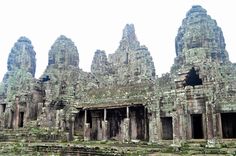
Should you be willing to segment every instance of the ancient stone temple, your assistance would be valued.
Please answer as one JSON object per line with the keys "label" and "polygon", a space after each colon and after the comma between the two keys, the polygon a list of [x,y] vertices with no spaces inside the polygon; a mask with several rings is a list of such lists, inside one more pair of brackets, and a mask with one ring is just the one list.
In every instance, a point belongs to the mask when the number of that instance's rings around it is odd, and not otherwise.
{"label": "ancient stone temple", "polygon": [[15,129],[26,128],[30,125],[40,128],[46,128],[58,130],[67,136],[68,142],[75,139],[84,140],[116,140],[126,142],[133,140],[139,140],[153,142],[161,142],[165,140],[171,140],[174,145],[178,145],[192,139],[205,139],[209,146],[213,146],[223,139],[236,137],[236,65],[230,62],[221,28],[216,23],[201,6],[193,6],[187,13],[178,31],[175,42],[176,56],[170,72],[158,77],[155,73],[154,62],[147,47],[138,41],[133,24],[127,24],[123,30],[123,34],[119,46],[115,52],[107,56],[105,51],[97,50],[94,55],[91,67],[91,72],[85,72],[79,68],[79,53],[73,41],[65,36],[59,36],[49,51],[48,64],[45,71],[39,79],[34,78],[36,66],[35,52],[29,39],[22,37],[16,42],[9,55],[8,62],[8,70],[0,86],[0,129]]}

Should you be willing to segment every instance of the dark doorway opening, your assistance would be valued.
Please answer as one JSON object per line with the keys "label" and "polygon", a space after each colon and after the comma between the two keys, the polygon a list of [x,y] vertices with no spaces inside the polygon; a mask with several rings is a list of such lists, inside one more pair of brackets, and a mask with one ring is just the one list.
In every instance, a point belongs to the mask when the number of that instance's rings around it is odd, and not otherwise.
{"label": "dark doorway opening", "polygon": [[78,114],[77,112],[75,119],[74,132],[76,136],[80,136],[77,138],[82,139],[83,139],[84,131],[84,126],[85,120],[84,122],[85,111],[81,110]]}
{"label": "dark doorway opening", "polygon": [[223,138],[236,138],[236,113],[222,113],[221,116],[222,128]]}
{"label": "dark doorway opening", "polygon": [[107,110],[107,114],[108,126],[109,127],[108,130],[109,138],[113,140],[120,140],[121,138],[121,126],[124,119],[125,118],[127,117],[126,112],[126,108],[119,108],[117,109],[111,109]]}
{"label": "dark doorway opening", "polygon": [[203,131],[202,116],[202,114],[193,114],[191,115],[192,125],[192,138],[195,139],[202,139],[204,138]]}
{"label": "dark doorway opening", "polygon": [[24,119],[24,112],[20,112],[19,117],[19,127],[23,127]]}
{"label": "dark doorway opening", "polygon": [[2,104],[2,108],[3,114],[5,112],[6,108],[6,104]]}
{"label": "dark doorway opening", "polygon": [[90,111],[91,115],[91,139],[94,140],[101,140],[102,138],[102,128],[103,114],[103,110],[93,110],[95,111]]}
{"label": "dark doorway opening", "polygon": [[199,77],[199,75],[195,69],[194,68],[193,66],[192,69],[189,71],[188,76],[187,74],[185,81],[186,79],[186,82],[185,86],[193,86],[193,87],[197,85],[202,85],[202,81]]}
{"label": "dark doorway opening", "polygon": [[147,128],[147,111],[145,107],[143,106],[137,106],[135,107],[130,107],[130,125],[131,129],[130,133],[131,135],[131,139],[134,139],[143,140],[147,139],[147,136],[146,131],[148,131]]}
{"label": "dark doorway opening", "polygon": [[11,110],[11,116],[10,123],[10,127],[8,128],[13,128],[14,120],[14,115],[15,115],[14,111]]}
{"label": "dark doorway opening", "polygon": [[173,130],[172,121],[172,117],[161,117],[162,129],[162,139],[165,140],[172,140],[173,138]]}

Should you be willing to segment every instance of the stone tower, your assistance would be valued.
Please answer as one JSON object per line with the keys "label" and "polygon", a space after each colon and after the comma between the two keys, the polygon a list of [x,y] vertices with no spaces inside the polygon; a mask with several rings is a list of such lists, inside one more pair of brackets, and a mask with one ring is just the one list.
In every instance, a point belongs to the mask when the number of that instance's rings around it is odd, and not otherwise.
{"label": "stone tower", "polygon": [[[115,52],[107,57],[105,51],[99,50],[95,52],[91,68],[91,73],[85,72],[79,68],[79,53],[73,41],[63,35],[56,39],[49,52],[48,66],[39,80],[35,79],[35,53],[29,39],[21,37],[13,47],[8,60],[8,70],[0,86],[0,128],[8,128],[31,127],[27,123],[36,124],[32,126],[48,128],[56,131],[60,137],[66,136],[70,142],[74,138],[86,140],[117,140],[125,142],[140,140],[161,143],[165,140],[172,140],[174,147],[184,145],[195,138],[207,141],[207,146],[213,147],[226,138],[236,138],[236,65],[229,61],[223,34],[216,21],[212,19],[202,7],[197,5],[192,7],[187,13],[178,31],[175,43],[176,47],[176,58],[170,72],[160,77],[156,77],[153,60],[147,47],[140,45],[135,33],[134,25],[128,23],[123,30],[123,34],[119,46]],[[41,134],[36,137],[52,135],[48,134]]]}
{"label": "stone tower", "polygon": [[199,63],[205,61],[216,61],[220,63],[224,63],[229,61],[228,54],[225,48],[225,43],[223,34],[220,27],[217,26],[217,22],[207,15],[207,11],[200,6],[196,5],[191,8],[187,13],[185,18],[183,19],[182,24],[179,29],[175,42],[176,48],[176,53],[177,57],[176,60],[178,60],[180,65],[184,64],[188,64]]}
{"label": "stone tower", "polygon": [[115,53],[109,54],[108,59],[104,51],[96,50],[91,67],[91,73],[95,75],[98,80],[100,81],[101,85],[123,85],[139,83],[143,81],[153,81],[155,78],[155,70],[154,63],[150,54],[147,47],[143,45],[141,45],[137,39],[135,32],[134,25],[132,24],[127,24],[123,30],[123,34],[118,48]]}
{"label": "stone tower", "polygon": [[20,37],[16,43],[15,43],[13,48],[12,48],[10,53],[8,57],[7,66],[8,71],[14,71],[18,69],[21,69],[26,71],[32,74],[33,78],[34,77],[36,69],[36,61],[35,56],[36,54],[34,50],[30,40],[28,38],[24,37]]}
{"label": "stone tower", "polygon": [[50,51],[49,52],[49,56],[48,65],[54,64],[59,65],[71,65],[77,67],[79,67],[79,54],[77,49],[73,42],[72,43],[71,39],[70,39],[63,35],[59,36],[61,37],[58,37],[54,44],[52,46]]}
{"label": "stone tower", "polygon": [[[236,109],[232,109],[232,101],[236,101],[235,97],[236,95],[233,91],[235,87],[235,83],[236,79],[235,74],[235,66],[229,61],[228,54],[225,48],[226,46],[221,28],[217,25],[216,21],[211,18],[207,13],[207,11],[197,4],[191,8],[187,13],[180,27],[175,41],[176,49],[176,57],[170,73],[165,75],[158,79],[158,90],[160,111],[160,115],[162,126],[162,139],[173,139],[175,144],[178,144],[190,139],[206,139],[208,143],[208,146],[214,146],[219,138],[220,139],[235,136],[233,123],[236,118]],[[232,117],[232,121],[228,120]]]}
{"label": "stone tower", "polygon": [[38,104],[41,100],[40,89],[41,89],[39,85],[38,86],[34,77],[36,68],[36,60],[35,56],[36,54],[34,50],[30,40],[25,37],[20,37],[16,43],[15,43],[13,48],[12,48],[8,58],[8,64],[7,68],[8,70],[3,79],[2,87],[1,92],[2,90],[1,96],[4,100],[0,104],[0,116],[4,112],[5,124],[0,126],[2,126],[10,128],[14,128],[23,127],[27,121],[37,118],[37,108]]}
{"label": "stone tower", "polygon": [[73,104],[77,103],[75,101],[79,99],[81,101],[86,98],[84,92],[91,87],[96,87],[92,74],[83,71],[79,67],[79,54],[77,48],[72,40],[61,34],[56,40],[52,46],[49,52],[49,56],[48,65],[46,69],[40,79],[41,84],[44,91],[44,99],[43,103],[38,110],[42,110],[44,114],[39,120],[39,124],[44,127],[53,126],[57,128],[61,128],[63,124],[64,126],[63,128],[68,127],[69,121],[73,115],[71,112],[73,108]]}
{"label": "stone tower", "polygon": [[13,95],[22,93],[23,90],[30,90],[31,81],[33,80],[35,74],[36,66],[36,60],[35,56],[36,54],[34,50],[30,40],[28,38],[24,37],[20,37],[14,45],[8,57],[7,67],[8,71],[7,72],[4,76],[3,81],[5,84],[7,88],[5,88],[6,96],[10,99],[11,99]]}
{"label": "stone tower", "polygon": [[153,61],[149,51],[147,47],[143,45],[140,45],[139,41],[137,39],[135,32],[134,25],[132,24],[127,24],[123,30],[123,35],[118,48],[114,54],[110,54],[108,58],[108,62],[112,65],[113,71],[117,78],[116,82],[119,84],[135,83],[139,82],[144,81],[154,80],[155,76],[155,69]]}
{"label": "stone tower", "polygon": [[[211,81],[223,79],[219,71],[215,71],[211,69],[221,68],[223,65],[230,64],[228,53],[225,48],[226,44],[225,43],[223,34],[220,27],[217,26],[217,22],[210,17],[207,13],[207,11],[200,6],[196,5],[191,8],[187,13],[185,18],[183,20],[182,24],[179,29],[175,42],[176,48],[176,54],[175,63],[172,67],[172,72],[178,72],[179,76],[175,78],[176,86],[177,88],[183,86],[190,85],[192,86],[197,85]],[[190,79],[186,77],[191,77],[191,75],[196,78]]]}

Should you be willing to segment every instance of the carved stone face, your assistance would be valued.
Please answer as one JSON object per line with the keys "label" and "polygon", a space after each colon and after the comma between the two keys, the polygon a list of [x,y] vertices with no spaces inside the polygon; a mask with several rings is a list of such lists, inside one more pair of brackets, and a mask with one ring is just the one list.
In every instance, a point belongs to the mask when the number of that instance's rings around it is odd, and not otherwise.
{"label": "carved stone face", "polygon": [[184,39],[185,38],[184,40],[186,41],[186,45],[184,45],[188,48],[186,49],[197,48],[203,47],[202,46],[202,41],[203,37],[200,30],[196,28],[193,28],[189,30],[185,33]]}
{"label": "carved stone face", "polygon": [[184,19],[180,28],[179,29],[178,34],[175,41],[176,48],[176,52],[177,56],[180,56],[186,58],[187,60],[186,62],[190,61],[191,62],[197,59],[199,60],[207,58],[211,58],[211,53],[215,53],[213,54],[217,56],[216,60],[225,62],[228,58],[228,55],[225,49],[225,44],[223,34],[221,30],[217,25],[216,21],[213,19],[208,15],[207,16],[206,10],[202,8],[199,6],[193,6],[187,14],[186,18]]}
{"label": "carved stone face", "polygon": [[34,50],[32,44],[31,46],[31,41],[25,37],[21,37],[15,44],[10,53],[8,59],[8,70],[10,71],[18,69],[22,69],[27,71],[31,73],[34,77],[35,74],[36,62],[35,56],[36,54]]}
{"label": "carved stone face", "polygon": [[217,35],[220,33],[216,33],[213,31],[218,29],[218,27],[216,25],[215,28],[209,26],[207,25],[211,25],[210,24],[206,22],[204,25],[200,25],[200,24],[193,26],[189,26],[186,30],[185,34],[184,35],[185,46],[187,49],[196,48],[202,48],[200,47],[207,48],[213,48],[213,46],[217,46],[219,47],[221,45],[214,45],[214,42],[216,42],[220,36]]}
{"label": "carved stone face", "polygon": [[48,64],[50,65],[53,64],[57,64],[70,65],[78,67],[79,65],[79,54],[77,50],[77,48],[72,41],[68,38],[64,36],[60,36],[55,42],[52,47],[49,53],[49,60]]}

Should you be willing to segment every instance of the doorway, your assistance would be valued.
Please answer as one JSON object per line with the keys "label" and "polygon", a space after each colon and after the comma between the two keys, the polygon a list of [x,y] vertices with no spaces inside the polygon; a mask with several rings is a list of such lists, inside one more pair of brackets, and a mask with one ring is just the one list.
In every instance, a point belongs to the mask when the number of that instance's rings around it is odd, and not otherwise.
{"label": "doorway", "polygon": [[223,138],[236,138],[236,113],[222,113],[221,116],[222,128]]}
{"label": "doorway", "polygon": [[24,112],[20,112],[19,117],[19,125],[17,126],[22,127],[23,127],[24,119]]}
{"label": "doorway", "polygon": [[172,117],[161,117],[162,129],[162,139],[165,140],[172,140],[173,138],[173,130],[172,121]]}
{"label": "doorway", "polygon": [[202,139],[204,138],[203,131],[202,116],[202,114],[193,114],[191,115],[192,131],[192,138],[195,139]]}

